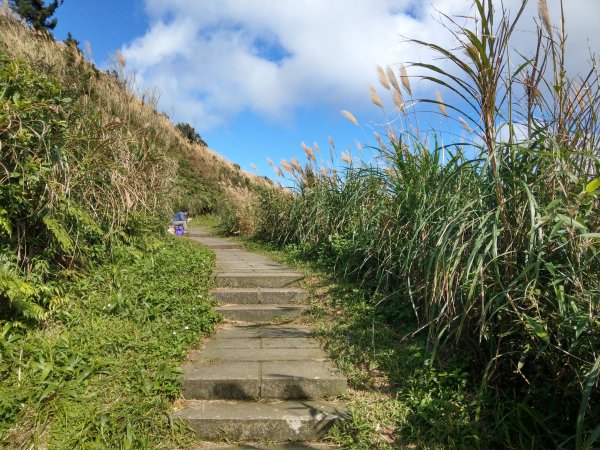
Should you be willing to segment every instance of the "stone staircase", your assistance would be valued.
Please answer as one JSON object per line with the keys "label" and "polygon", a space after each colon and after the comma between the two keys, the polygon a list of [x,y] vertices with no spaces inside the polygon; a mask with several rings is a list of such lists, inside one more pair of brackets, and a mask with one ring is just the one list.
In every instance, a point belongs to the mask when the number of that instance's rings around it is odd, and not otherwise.
{"label": "stone staircase", "polygon": [[[220,305],[216,309],[224,315],[225,322],[203,349],[194,352],[184,368],[183,394],[185,407],[174,413],[174,418],[185,420],[196,430],[200,438],[207,441],[278,442],[303,441],[319,441],[335,421],[342,420],[346,414],[343,403],[334,400],[346,391],[347,381],[312,337],[309,328],[292,322],[307,309],[302,303],[309,294],[298,286],[301,275],[263,256],[243,250],[239,244],[213,237],[202,229],[191,228],[189,238],[212,249],[216,253],[215,289],[211,292]],[[297,448],[327,448],[323,446],[303,445]]]}

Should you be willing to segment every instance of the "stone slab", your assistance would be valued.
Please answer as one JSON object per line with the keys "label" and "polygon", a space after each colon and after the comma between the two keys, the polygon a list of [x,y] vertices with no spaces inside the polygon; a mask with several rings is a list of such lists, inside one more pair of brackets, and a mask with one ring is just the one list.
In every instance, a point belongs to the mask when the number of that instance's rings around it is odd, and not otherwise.
{"label": "stone slab", "polygon": [[306,337],[296,337],[292,338],[261,338],[261,348],[268,349],[273,349],[277,348],[284,349],[315,348],[320,348],[319,342],[312,338]]}
{"label": "stone slab", "polygon": [[316,348],[300,348],[290,352],[289,349],[220,349],[208,348],[195,354],[195,361],[201,362],[208,361],[299,361],[319,361],[327,359],[327,355],[323,350]]}
{"label": "stone slab", "polygon": [[339,449],[342,447],[315,442],[290,442],[288,443],[284,443],[274,444],[270,443],[266,444],[254,443],[246,443],[245,445],[233,446],[226,444],[219,445],[214,443],[206,443],[199,447],[195,447],[190,450],[334,450]]}
{"label": "stone slab", "polygon": [[261,303],[261,297],[260,289],[256,288],[244,288],[240,289],[226,288],[216,288],[211,291],[212,297],[220,304],[257,304]]}
{"label": "stone slab", "polygon": [[264,271],[266,272],[255,273],[233,272],[219,272],[215,273],[214,278],[215,284],[220,287],[232,287],[236,288],[261,287],[269,288],[292,287],[297,287],[298,282],[303,278],[300,274],[290,271]]}
{"label": "stone slab", "polygon": [[231,305],[229,306],[223,306],[214,308],[214,310],[223,314],[224,318],[230,320],[252,322],[265,322],[272,321],[279,318],[284,319],[290,319],[298,317],[308,308],[304,306],[294,305]]}
{"label": "stone slab", "polygon": [[215,337],[224,339],[247,338],[292,338],[311,337],[312,335],[310,328],[297,325],[277,325],[258,324],[254,325],[243,325],[232,327],[219,328],[216,333]]}
{"label": "stone slab", "polygon": [[188,399],[254,399],[260,397],[261,381],[261,364],[256,362],[223,361],[201,364],[189,364],[184,367],[184,376],[182,390],[184,397]]}
{"label": "stone slab", "polygon": [[287,443],[271,444],[249,443],[239,446],[230,446],[227,444],[217,445],[214,443],[206,443],[199,447],[195,447],[190,450],[333,450],[340,449],[341,447],[328,444],[305,442],[291,442]]}
{"label": "stone slab", "polygon": [[308,297],[308,292],[301,288],[294,287],[288,288],[216,288],[211,291],[213,298],[221,304],[280,304],[299,303],[305,301]]}
{"label": "stone slab", "polygon": [[305,301],[309,295],[306,290],[299,288],[266,288],[260,290],[261,296],[261,303],[266,304],[293,303]]}
{"label": "stone slab", "polygon": [[185,398],[206,400],[211,399],[320,399],[342,395],[347,387],[346,380],[329,361],[294,361],[266,361],[261,363],[233,361],[213,362],[189,364],[184,369],[183,393]]}
{"label": "stone slab", "polygon": [[287,338],[260,338],[256,337],[244,338],[229,338],[217,335],[205,344],[204,350],[212,348],[217,349],[245,348],[250,349],[262,348],[269,349],[286,349],[309,348],[320,348],[319,342],[314,339],[309,337]]}
{"label": "stone slab", "polygon": [[304,399],[320,399],[342,395],[347,389],[346,379],[339,373],[330,361],[315,361],[308,364],[304,361],[276,361],[276,362],[262,362],[261,385],[261,398]]}
{"label": "stone slab", "polygon": [[253,348],[251,349],[262,348],[262,340],[259,338],[239,338],[225,339],[217,337],[208,341],[205,346],[204,349],[212,348],[219,349],[237,348],[241,349],[245,348],[248,349]]}
{"label": "stone slab", "polygon": [[205,238],[213,236],[210,233],[206,232],[194,232],[190,231],[187,236],[191,238]]}
{"label": "stone slab", "polygon": [[322,438],[334,423],[347,417],[346,411],[342,404],[331,402],[292,401],[272,402],[193,401],[184,409],[174,412],[173,418],[186,421],[197,433],[200,438],[211,440],[262,441],[314,441]]}

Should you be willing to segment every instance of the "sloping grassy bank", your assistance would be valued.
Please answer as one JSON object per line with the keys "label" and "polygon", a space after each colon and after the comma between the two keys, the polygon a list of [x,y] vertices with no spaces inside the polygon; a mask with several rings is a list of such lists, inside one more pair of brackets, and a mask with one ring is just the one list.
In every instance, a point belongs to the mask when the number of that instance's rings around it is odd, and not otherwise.
{"label": "sloping grassy bank", "polygon": [[9,448],[150,448],[172,448],[186,442],[187,430],[173,425],[168,419],[173,402],[179,397],[180,381],[179,368],[189,349],[197,344],[204,334],[210,333],[218,319],[212,308],[207,282],[213,265],[213,254],[181,239],[172,239],[152,240],[144,246],[120,246],[107,263],[77,275],[64,289],[65,302],[56,306],[43,324],[1,320],[0,329],[0,445]]}
{"label": "sloping grassy bank", "polygon": [[186,206],[193,214],[210,211],[217,204],[243,202],[237,195],[267,181],[247,174],[204,146],[188,142],[177,130],[166,115],[156,110],[156,102],[145,93],[138,98],[132,87],[133,79],[122,58],[112,71],[100,70],[84,58],[82,51],[73,44],[57,43],[47,34],[36,32],[14,18],[2,7],[0,16],[0,314],[17,314],[28,318],[43,319],[49,308],[61,298],[61,273],[85,267],[117,245],[161,229],[176,210]]}

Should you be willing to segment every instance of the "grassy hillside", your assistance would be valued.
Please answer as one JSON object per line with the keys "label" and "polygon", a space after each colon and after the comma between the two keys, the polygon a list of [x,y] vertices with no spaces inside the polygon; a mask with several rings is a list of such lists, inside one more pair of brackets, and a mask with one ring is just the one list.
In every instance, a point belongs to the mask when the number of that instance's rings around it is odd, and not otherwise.
{"label": "grassy hillside", "polygon": [[77,47],[55,42],[47,35],[36,32],[8,15],[0,13],[0,134],[2,157],[0,197],[0,237],[2,246],[4,283],[1,293],[10,301],[1,303],[3,309],[9,308],[31,318],[41,318],[48,306],[59,294],[51,289],[46,293],[39,290],[40,283],[48,282],[61,271],[84,267],[97,256],[105,254],[115,242],[130,242],[133,237],[160,231],[174,210],[187,206],[193,213],[210,212],[218,204],[229,204],[228,212],[242,204],[247,191],[268,183],[264,179],[251,176],[206,147],[190,143],[176,130],[168,117],[158,112],[144,94],[140,100],[130,91],[123,60],[111,73],[102,71],[86,61]]}
{"label": "grassy hillside", "polygon": [[165,236],[166,224],[174,210],[187,206],[193,214],[223,209],[225,203],[230,217],[234,217],[246,194],[268,182],[245,173],[206,147],[189,143],[145,95],[138,99],[131,91],[122,60],[113,73],[104,72],[87,62],[75,46],[67,46],[26,26],[3,11],[0,15],[0,375],[0,446],[11,448],[171,448],[185,441],[186,431],[164,420],[179,395],[178,368],[186,354],[217,321],[207,292],[212,263],[211,254],[186,242]]}

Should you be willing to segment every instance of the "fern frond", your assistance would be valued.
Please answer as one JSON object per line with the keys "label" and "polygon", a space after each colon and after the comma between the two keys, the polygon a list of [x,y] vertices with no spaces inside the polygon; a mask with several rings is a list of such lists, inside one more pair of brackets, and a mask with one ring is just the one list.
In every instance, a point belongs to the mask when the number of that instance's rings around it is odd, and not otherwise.
{"label": "fern frond", "polygon": [[68,232],[64,226],[60,222],[54,218],[50,216],[45,216],[43,221],[47,228],[55,238],[61,247],[63,251],[69,251],[73,250],[74,245],[72,240]]}
{"label": "fern frond", "polygon": [[38,321],[43,320],[48,317],[49,313],[46,309],[36,303],[31,299],[16,299],[11,302],[11,308],[17,312],[23,317],[28,319],[32,319]]}
{"label": "fern frond", "polygon": [[0,209],[0,234],[4,233],[11,237],[12,233],[12,230],[10,226],[10,222],[8,220],[6,216],[8,212],[4,209]]}
{"label": "fern frond", "polygon": [[103,231],[97,222],[85,211],[74,205],[70,205],[67,211],[70,216],[74,218],[78,221],[85,225],[88,230],[98,235],[103,235]]}

